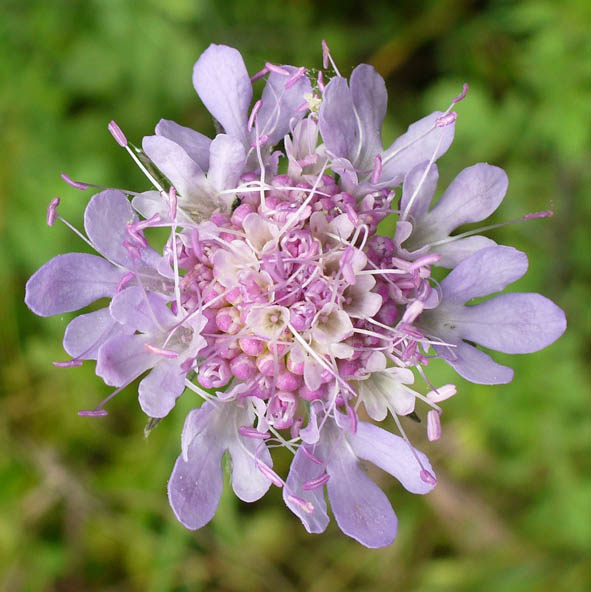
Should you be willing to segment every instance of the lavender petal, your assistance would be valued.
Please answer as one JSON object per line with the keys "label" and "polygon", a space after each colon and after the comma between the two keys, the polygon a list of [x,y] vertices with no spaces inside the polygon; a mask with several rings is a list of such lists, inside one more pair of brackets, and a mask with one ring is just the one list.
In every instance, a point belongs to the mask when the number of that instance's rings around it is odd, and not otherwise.
{"label": "lavender petal", "polygon": [[103,297],[110,297],[115,291],[122,276],[123,272],[104,259],[95,255],[79,253],[68,253],[55,257],[43,266],[27,281],[26,288],[25,303],[36,314],[40,316],[49,316],[77,310]]}

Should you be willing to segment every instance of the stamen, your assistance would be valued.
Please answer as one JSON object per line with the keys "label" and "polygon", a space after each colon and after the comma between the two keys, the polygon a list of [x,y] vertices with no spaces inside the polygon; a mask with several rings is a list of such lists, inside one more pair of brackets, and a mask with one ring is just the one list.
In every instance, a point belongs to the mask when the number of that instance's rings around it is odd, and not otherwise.
{"label": "stamen", "polygon": [[66,183],[75,188],[81,190],[87,190],[89,186],[87,184],[77,181],[72,180],[66,173],[61,173],[61,177]]}
{"label": "stamen", "polygon": [[322,45],[323,60],[322,64],[324,69],[327,69],[329,64],[329,49],[327,44],[325,40],[323,39],[321,43]]}
{"label": "stamen", "polygon": [[[169,191],[169,216],[172,220],[176,220],[177,212],[178,200],[176,190],[172,185]],[[151,218],[152,220],[157,214]],[[157,217],[160,219],[160,216]]]}
{"label": "stamen", "polygon": [[125,148],[129,145],[126,137],[116,122],[112,120],[109,123],[107,127],[113,137],[117,142],[120,146]]}
{"label": "stamen", "polygon": [[325,88],[322,70],[318,72],[317,81],[318,89],[323,93],[325,89]]}
{"label": "stamen", "polygon": [[306,68],[305,67],[301,67],[296,70],[296,71],[285,84],[285,89],[287,90],[294,86],[297,82],[299,80],[305,76],[306,72]]}
{"label": "stamen", "polygon": [[469,86],[467,82],[464,82],[462,91],[458,96],[453,99],[452,98],[452,103],[455,104],[459,102],[465,98],[469,89]]}
{"label": "stamen", "polygon": [[64,361],[55,361],[51,363],[56,367],[63,368],[77,367],[83,365],[83,361],[78,359],[72,359],[74,360]]}
{"label": "stamen", "polygon": [[78,411],[78,415],[84,417],[103,417],[108,415],[108,412],[104,409],[97,409],[95,410],[80,410]]}
{"label": "stamen", "polygon": [[439,117],[436,121],[436,127],[446,127],[454,123],[457,119],[457,112],[451,112]]}
{"label": "stamen", "polygon": [[272,483],[279,488],[282,488],[284,484],[282,479],[278,476],[276,472],[269,467],[263,462],[258,459],[255,459],[256,465],[263,475]]}
{"label": "stamen", "polygon": [[269,71],[283,76],[290,77],[291,73],[286,69],[268,62],[267,63],[266,61],[265,66]]}
{"label": "stamen", "polygon": [[441,436],[441,432],[440,415],[438,411],[434,410],[430,410],[427,414],[427,436],[429,441],[434,441],[438,440]]}
{"label": "stamen", "polygon": [[431,485],[435,485],[437,484],[437,480],[434,475],[433,475],[428,471],[426,469],[422,469],[420,473],[420,477],[422,481]]}
{"label": "stamen", "polygon": [[171,359],[177,358],[179,354],[175,351],[161,348],[148,344],[144,344],[144,348],[151,353],[165,357]]}
{"label": "stamen", "polygon": [[263,105],[262,100],[257,100],[251,112],[248,122],[248,131],[252,130],[254,123],[254,121],[257,116],[259,111],[262,106]]}
{"label": "stamen", "polygon": [[329,473],[325,473],[317,478],[304,483],[302,487],[307,491],[316,489],[321,487],[329,481],[330,477]]}
{"label": "stamen", "polygon": [[270,434],[266,432],[265,433],[261,432],[250,426],[243,425],[238,428],[238,432],[242,435],[246,437],[263,440],[270,438]]}
{"label": "stamen", "polygon": [[265,66],[264,68],[260,70],[252,76],[250,78],[251,83],[263,77],[267,74],[269,73],[269,69]]}
{"label": "stamen", "polygon": [[322,465],[325,463],[319,459],[310,452],[305,445],[302,445],[300,449],[301,449],[306,457],[315,464]]}
{"label": "stamen", "polygon": [[528,214],[524,216],[523,220],[542,219],[552,217],[555,213],[551,210],[547,210],[545,211],[541,211]]}
{"label": "stamen", "polygon": [[312,503],[291,494],[287,494],[287,499],[297,505],[308,514],[312,514],[315,508]]}
{"label": "stamen", "polygon": [[117,294],[123,290],[127,285],[134,277],[134,273],[130,272],[128,272],[123,275],[116,288],[115,293]]}
{"label": "stamen", "polygon": [[381,155],[378,154],[374,159],[374,164],[371,182],[375,185],[378,183],[382,173],[382,160]]}

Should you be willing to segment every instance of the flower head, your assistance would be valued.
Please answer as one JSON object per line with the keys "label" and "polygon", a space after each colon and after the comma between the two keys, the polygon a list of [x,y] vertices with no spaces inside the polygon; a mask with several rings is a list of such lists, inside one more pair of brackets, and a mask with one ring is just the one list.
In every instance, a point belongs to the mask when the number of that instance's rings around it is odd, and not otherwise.
{"label": "flower head", "polygon": [[[160,120],[155,135],[144,137],[139,157],[113,121],[108,128],[146,174],[154,189],[140,194],[108,189],[90,199],[85,216],[86,241],[102,256],[73,253],[55,257],[27,282],[26,303],[41,316],[77,310],[105,296],[111,305],[75,318],[68,326],[63,345],[73,359],[61,366],[97,359],[96,373],[116,391],[138,378],[140,407],[152,418],[165,418],[186,388],[206,401],[188,414],[182,434],[182,449],[169,482],[169,499],[176,516],[188,529],[200,528],[214,516],[222,490],[222,458],[227,451],[232,463],[232,488],[247,503],[260,499],[271,485],[283,488],[284,501],[310,532],[322,532],[329,521],[324,489],[340,529],[369,548],[390,544],[396,535],[397,520],[387,498],[360,467],[364,460],[392,473],[410,492],[426,494],[437,482],[427,457],[409,443],[400,418],[427,410],[427,437],[435,441],[441,433],[439,403],[456,392],[450,384],[420,394],[413,369],[429,384],[424,368],[432,358],[441,357],[468,380],[490,384],[510,381],[513,371],[497,364],[473,343],[512,354],[543,349],[562,334],[566,323],[561,309],[538,294],[506,294],[471,307],[469,300],[498,292],[526,272],[526,255],[481,236],[451,235],[459,225],[482,220],[499,206],[508,186],[503,170],[481,163],[464,170],[430,210],[437,179],[436,161],[453,141],[457,97],[446,111],[436,111],[415,123],[389,147],[383,148],[380,131],[388,103],[384,81],[370,65],[357,66],[348,81],[337,73],[327,84],[302,67],[268,64],[251,79],[238,51],[212,44],[197,61],[192,80],[200,97],[222,129],[213,139],[171,121]],[[286,477],[274,471],[271,450],[281,445],[294,455]],[[152,227],[166,228],[170,235],[161,253],[151,248],[144,231]],[[400,436],[362,420],[363,413],[376,422],[392,415]],[[379,222],[394,215],[397,230],[393,238],[378,233]],[[267,77],[261,99],[252,105],[254,80]],[[434,266],[454,268],[439,285],[431,276]],[[48,212],[49,225],[60,219],[55,198]],[[103,403],[83,415],[104,415]],[[87,185],[64,178],[77,189]]]}

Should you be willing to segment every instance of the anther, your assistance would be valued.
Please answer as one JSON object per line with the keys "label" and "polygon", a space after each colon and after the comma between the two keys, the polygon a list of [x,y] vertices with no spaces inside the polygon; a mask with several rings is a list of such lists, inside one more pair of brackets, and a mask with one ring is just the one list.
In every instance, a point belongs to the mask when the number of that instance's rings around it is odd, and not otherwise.
{"label": "anther", "polygon": [[436,126],[439,127],[445,127],[455,123],[455,122],[457,118],[457,114],[456,112],[452,112],[438,118],[436,121]]}
{"label": "anther", "polygon": [[94,410],[82,410],[78,411],[78,415],[84,417],[103,417],[108,415],[108,412],[104,409],[96,409]]}
{"label": "anther", "polygon": [[128,142],[126,137],[120,128],[113,119],[108,125],[108,129],[114,138],[121,147],[127,147]]}
{"label": "anther", "polygon": [[269,69],[265,66],[264,68],[260,70],[251,77],[250,78],[251,83],[263,77],[267,74],[269,73]]}
{"label": "anther", "polygon": [[82,360],[73,359],[75,360],[63,361],[56,361],[52,362],[55,367],[64,368],[76,367],[84,365]]}
{"label": "anther", "polygon": [[289,77],[291,73],[286,69],[268,62],[265,62],[265,67],[271,72],[284,76]]}
{"label": "anther", "polygon": [[57,208],[60,203],[60,197],[56,197],[51,200],[47,210],[46,221],[47,225],[51,227],[55,224],[57,217]]}
{"label": "anther", "polygon": [[66,183],[75,188],[81,190],[87,190],[89,186],[87,184],[80,182],[72,180],[67,174],[63,173],[61,173],[61,177]]}
{"label": "anther", "polygon": [[148,344],[144,344],[144,348],[151,353],[165,357],[171,359],[177,358],[179,354],[175,351],[161,348]]}
{"label": "anther", "polygon": [[317,478],[304,483],[302,488],[307,491],[316,489],[322,486],[327,483],[331,476],[327,473],[324,474]]}
{"label": "anther", "polygon": [[176,220],[177,212],[178,200],[176,190],[172,185],[169,191],[169,216],[172,220]]}
{"label": "anther", "polygon": [[249,131],[253,128],[254,124],[254,122],[262,105],[262,100],[257,100],[251,112],[248,122],[248,129]]}
{"label": "anther", "polygon": [[297,82],[299,80],[304,77],[306,72],[306,68],[302,66],[302,67],[298,68],[294,74],[288,80],[285,85],[285,90],[289,89],[294,86]]}
{"label": "anther", "polygon": [[378,153],[374,159],[374,164],[371,182],[375,185],[378,183],[382,173],[382,158]]}
{"label": "anther", "polygon": [[323,62],[323,68],[327,70],[329,63],[329,55],[330,51],[327,44],[325,40],[323,38],[322,42]]}
{"label": "anther", "polygon": [[427,436],[429,441],[434,441],[438,440],[441,436],[441,425],[440,421],[439,412],[433,409],[427,413]]}
{"label": "anther", "polygon": [[463,82],[463,89],[461,93],[456,97],[452,100],[452,104],[455,104],[459,102],[465,98],[469,89],[469,86],[467,82]]}

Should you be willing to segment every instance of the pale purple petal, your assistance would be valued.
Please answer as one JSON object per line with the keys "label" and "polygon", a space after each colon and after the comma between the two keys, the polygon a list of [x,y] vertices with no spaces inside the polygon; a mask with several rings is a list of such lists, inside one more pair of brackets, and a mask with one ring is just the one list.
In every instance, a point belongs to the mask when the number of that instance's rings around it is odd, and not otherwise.
{"label": "pale purple petal", "polygon": [[188,448],[186,461],[180,455],[177,460],[168,484],[168,493],[171,506],[179,521],[187,528],[193,530],[200,528],[209,522],[214,516],[218,506],[223,486],[223,474],[221,462],[225,450],[223,444],[216,437],[215,431],[206,429],[195,436]]}
{"label": "pale purple petal", "polygon": [[319,129],[326,147],[334,156],[349,158],[358,141],[358,135],[352,96],[346,80],[340,77],[334,77],[327,85],[323,94],[323,99],[319,113]]}
{"label": "pale purple petal", "polygon": [[[283,497],[286,504],[300,519],[309,533],[323,533],[329,522],[324,494],[324,487],[308,490],[303,489],[304,484],[321,476],[325,470],[324,464],[318,464],[312,461],[304,452],[300,447],[291,463],[290,470],[283,491]],[[294,496],[311,505],[306,512],[299,504],[291,500],[289,496]]]}
{"label": "pale purple petal", "polygon": [[[303,76],[286,90],[285,86],[290,77],[271,72],[268,77],[262,96],[262,105],[257,117],[258,130],[260,135],[267,135],[271,144],[279,142],[295,123],[304,116],[304,112],[297,113],[296,111],[306,100],[303,96],[312,92],[311,85],[307,76]],[[298,69],[292,66],[281,66],[293,75]]]}
{"label": "pale purple petal", "polygon": [[[228,135],[220,134],[212,141],[210,151],[211,155],[210,160],[210,169],[207,177],[210,184],[218,191],[236,187],[239,183],[240,176],[243,173],[246,162],[246,153],[243,144],[237,139]],[[227,202],[228,209],[234,199],[234,195],[230,194],[226,197],[221,198]]]}
{"label": "pale purple petal", "polygon": [[378,74],[372,66],[365,64],[361,64],[354,69],[350,78],[350,84],[351,94],[357,118],[357,124],[359,136],[356,151],[352,156],[352,161],[359,170],[372,169],[374,157],[382,152],[381,129],[387,107],[387,92],[383,78]]}
{"label": "pale purple petal", "polygon": [[142,145],[144,151],[159,169],[170,181],[181,196],[188,199],[207,189],[205,176],[201,168],[187,153],[183,148],[174,142],[162,136],[148,136],[143,138]]}
{"label": "pale purple petal", "polygon": [[193,84],[199,96],[211,114],[222,126],[226,133],[239,139],[246,147],[249,143],[249,136],[247,127],[249,115],[248,111],[252,98],[252,85],[242,57],[236,49],[227,46],[211,44],[200,57],[194,66],[193,77]]}
{"label": "pale purple petal", "polygon": [[358,459],[348,446],[335,444],[327,468],[330,478],[327,484],[327,491],[332,511],[340,528],[344,533],[370,548],[376,548],[386,546],[393,542],[397,533],[397,519],[388,499],[378,486],[374,483],[360,467]]}
{"label": "pale purple petal", "polygon": [[185,388],[185,378],[186,374],[180,370],[178,361],[162,359],[144,379],[139,383],[139,400],[141,408],[149,417],[162,418],[166,416],[174,406],[177,398],[182,394]]}
{"label": "pale purple petal", "polygon": [[235,433],[228,443],[228,448],[232,463],[232,487],[237,497],[246,502],[253,502],[261,498],[270,487],[271,483],[256,466],[255,457],[270,468],[274,465],[271,456],[264,442],[258,439],[241,436]]}
{"label": "pale purple petal", "polygon": [[198,165],[203,171],[207,171],[209,167],[209,155],[211,139],[204,135],[190,128],[180,125],[172,120],[161,119],[155,129],[156,135],[162,136],[171,140],[182,147],[186,152]]}
{"label": "pale purple petal", "polygon": [[511,247],[501,246],[496,246],[483,249],[461,262],[441,283],[444,302],[463,304],[471,299],[484,296],[501,291],[508,285],[523,276],[527,270],[528,263],[527,256],[523,253]]}
{"label": "pale purple petal", "polygon": [[176,317],[166,305],[168,300],[165,296],[152,292],[146,292],[139,286],[133,286],[113,296],[110,306],[110,312],[113,318],[119,322],[143,333],[161,333],[165,328],[175,324]]}
{"label": "pale purple petal", "polygon": [[436,189],[439,177],[437,165],[434,162],[430,167],[428,161],[419,164],[409,171],[405,176],[402,195],[400,205],[400,210],[405,214],[405,218],[408,218],[416,222],[420,221],[428,211]]}
{"label": "pale purple petal", "polygon": [[150,336],[134,334],[136,335],[121,335],[113,337],[106,341],[99,350],[96,369],[96,374],[102,378],[107,385],[118,387],[130,382],[157,363],[159,358],[146,350],[144,346],[150,341]]}
{"label": "pale purple petal", "polygon": [[424,468],[433,474],[428,458],[421,452],[416,449],[411,450],[411,447],[404,439],[374,425],[366,422],[358,422],[356,433],[348,435],[348,440],[357,456],[374,464],[398,479],[407,490],[413,493],[420,494],[428,493],[434,486],[423,481],[420,475],[422,469],[417,460],[419,458]]}
{"label": "pale purple petal", "polygon": [[36,314],[42,316],[49,316],[77,310],[103,297],[109,297],[113,295],[124,272],[102,258],[91,254],[75,253],[69,253],[56,256],[38,270],[28,281],[26,285],[25,303]]}
{"label": "pale purple petal", "polygon": [[454,348],[439,346],[434,346],[435,351],[464,378],[477,384],[505,384],[511,382],[514,373],[512,369],[494,362],[489,355],[468,344],[463,342],[458,342]]}
{"label": "pale purple petal", "polygon": [[501,168],[483,163],[479,163],[465,169],[456,176],[425,220],[426,225],[433,228],[435,233],[440,236],[445,236],[455,229],[463,224],[480,221],[486,218],[495,211],[502,201],[506,193],[508,185],[508,179],[506,174]]}
{"label": "pale purple petal", "polygon": [[495,241],[483,236],[477,235],[455,240],[433,247],[432,251],[442,256],[437,263],[438,266],[448,268],[454,268],[460,263],[480,250],[486,248],[496,246]]}
{"label": "pale purple petal", "polygon": [[185,420],[181,437],[181,445],[182,455],[185,460],[188,460],[189,448],[194,439],[198,434],[207,429],[211,421],[215,421],[215,417],[219,409],[219,405],[209,402],[204,402],[200,408],[194,409],[189,412]]}
{"label": "pale purple petal", "polygon": [[462,307],[461,315],[451,319],[461,337],[492,349],[507,353],[530,353],[542,349],[555,341],[566,329],[566,319],[563,311],[552,302],[539,294],[523,293],[508,293],[496,297],[475,306]]}
{"label": "pale purple petal", "polygon": [[108,339],[120,334],[130,333],[130,329],[125,327],[112,318],[108,308],[103,308],[96,311],[86,314],[79,315],[70,322],[66,328],[63,343],[64,348],[68,354],[74,358],[87,359],[97,359],[99,347]]}
{"label": "pale purple petal", "polygon": [[406,173],[420,163],[426,161],[430,161],[435,154],[435,161],[445,153],[453,141],[455,127],[454,123],[444,127],[437,127],[436,122],[444,113],[437,111],[408,126],[408,131],[397,139],[384,153],[382,159],[382,175],[380,179],[381,184],[391,180],[402,180]]}
{"label": "pale purple petal", "polygon": [[128,268],[134,268],[134,263],[128,250],[123,245],[124,241],[130,241],[130,236],[127,231],[127,225],[136,222],[137,218],[127,198],[120,190],[107,190],[93,196],[86,207],[84,215],[84,224],[86,232],[96,250],[111,260]]}

